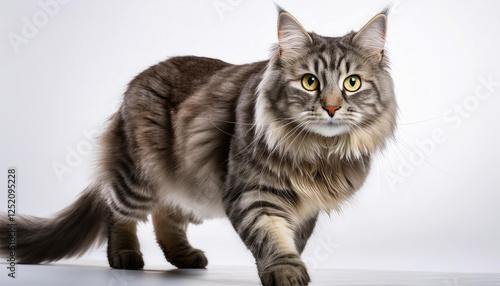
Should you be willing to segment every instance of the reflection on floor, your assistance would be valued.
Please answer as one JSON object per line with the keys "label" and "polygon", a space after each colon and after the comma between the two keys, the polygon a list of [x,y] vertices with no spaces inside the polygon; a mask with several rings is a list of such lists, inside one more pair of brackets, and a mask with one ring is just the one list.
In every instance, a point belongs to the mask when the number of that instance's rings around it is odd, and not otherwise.
{"label": "reflection on floor", "polygon": [[[256,271],[253,267],[221,266],[213,266],[205,270],[179,270],[175,269],[163,270],[159,267],[150,267],[146,270],[140,271],[115,270],[102,266],[86,266],[53,264],[43,265],[17,265],[15,280],[7,276],[7,264],[0,264],[1,271],[0,280],[0,285],[63,285],[67,286],[92,285],[120,286],[143,285],[195,286],[206,285],[235,285],[239,286],[254,285],[260,285]],[[500,285],[500,273],[443,273],[421,272],[403,272],[356,270],[322,269],[316,269],[310,273],[313,281],[310,285],[326,285],[331,286],[340,285],[344,286],[351,285],[392,285],[399,286],[412,285],[467,286],[471,285],[480,286]]]}

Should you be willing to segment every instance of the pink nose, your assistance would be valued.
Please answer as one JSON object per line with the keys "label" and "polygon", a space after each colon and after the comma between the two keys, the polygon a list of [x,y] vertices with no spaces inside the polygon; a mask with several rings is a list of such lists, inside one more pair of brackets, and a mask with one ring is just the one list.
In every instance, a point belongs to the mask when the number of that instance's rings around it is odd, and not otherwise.
{"label": "pink nose", "polygon": [[322,108],[327,111],[329,116],[333,118],[334,115],[337,110],[341,108],[342,107],[338,106],[334,105],[335,106],[323,106]]}

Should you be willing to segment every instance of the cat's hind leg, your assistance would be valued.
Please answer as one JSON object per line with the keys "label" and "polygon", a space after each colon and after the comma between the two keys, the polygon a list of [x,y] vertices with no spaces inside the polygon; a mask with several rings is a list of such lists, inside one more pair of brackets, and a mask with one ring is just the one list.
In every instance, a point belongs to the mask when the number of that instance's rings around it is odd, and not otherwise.
{"label": "cat's hind leg", "polygon": [[137,228],[137,221],[133,220],[126,220],[114,218],[111,216],[109,220],[108,241],[108,258],[109,264],[112,268],[123,269],[141,269],[144,267],[144,263],[136,232]]}
{"label": "cat's hind leg", "polygon": [[180,209],[173,207],[164,206],[159,208],[152,213],[152,218],[157,241],[162,250],[167,261],[179,268],[206,268],[208,261],[203,251],[192,247],[188,241],[186,233],[187,227],[189,223],[197,223],[193,218],[186,214],[182,213]]}
{"label": "cat's hind leg", "polygon": [[126,172],[120,172],[116,171],[115,175],[110,182],[108,205],[111,211],[108,221],[108,259],[110,267],[121,269],[140,269],[144,267],[144,263],[137,236],[137,223],[140,221],[146,221],[148,216],[152,211],[154,203],[153,196],[137,182],[138,180],[131,175],[127,176],[122,174],[131,174],[130,170]]}

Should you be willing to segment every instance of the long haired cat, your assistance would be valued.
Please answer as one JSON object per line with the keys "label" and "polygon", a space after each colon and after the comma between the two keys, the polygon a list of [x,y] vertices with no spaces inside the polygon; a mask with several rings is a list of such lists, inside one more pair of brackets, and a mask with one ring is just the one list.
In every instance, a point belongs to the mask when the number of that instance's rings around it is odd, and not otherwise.
{"label": "long haired cat", "polygon": [[[41,263],[80,255],[94,245],[108,241],[108,258],[110,267],[124,269],[141,269],[144,265],[136,233],[136,225],[151,213],[157,240],[168,262],[179,268],[205,268],[208,260],[202,251],[191,246],[186,235],[187,224],[199,224],[205,219],[227,217],[256,260],[259,277],[264,285],[308,285],[310,278],[300,256],[314,228],[319,212],[336,209],[362,186],[369,171],[372,155],[392,137],[395,127],[397,108],[386,54],[384,50],[387,25],[387,10],[377,15],[360,30],[341,37],[323,37],[305,30],[295,18],[281,9],[278,21],[278,43],[273,49],[269,60],[243,65],[234,65],[215,59],[190,56],[171,58],[144,71],[130,83],[119,111],[113,115],[103,135],[96,179],[75,202],[53,218],[22,216],[17,219],[17,236],[16,255],[20,263]],[[8,256],[6,214],[1,214],[1,256]]]}

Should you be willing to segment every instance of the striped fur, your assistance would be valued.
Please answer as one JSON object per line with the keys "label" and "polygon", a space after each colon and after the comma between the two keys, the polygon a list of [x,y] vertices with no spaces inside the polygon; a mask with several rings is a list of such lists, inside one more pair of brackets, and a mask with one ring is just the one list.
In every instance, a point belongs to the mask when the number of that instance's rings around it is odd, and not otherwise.
{"label": "striped fur", "polygon": [[[144,266],[136,233],[136,224],[152,214],[157,240],[167,260],[179,268],[204,268],[208,262],[203,252],[191,246],[186,235],[187,226],[210,218],[227,217],[256,259],[259,275],[264,285],[308,285],[310,278],[300,256],[313,230],[319,212],[340,208],[363,184],[370,169],[371,155],[383,147],[394,131],[397,108],[387,61],[383,48],[386,32],[386,13],[377,16],[359,32],[331,38],[309,33],[287,12],[281,11],[279,18],[278,35],[279,42],[269,60],[245,65],[232,65],[219,60],[197,57],[175,57],[151,67],[139,75],[130,83],[119,111],[112,116],[102,137],[101,152],[96,181],[75,204],[51,220],[23,217],[20,223],[18,257],[25,263],[47,262],[83,253],[96,241],[105,237],[107,228],[109,264],[114,268],[137,269]],[[359,91],[351,93],[342,88],[344,79],[351,74],[359,75],[364,81]],[[301,85],[301,77],[309,72],[320,80],[320,89],[308,92]],[[332,118],[322,107],[329,103],[340,107]],[[1,254],[6,255],[6,239],[2,220]],[[50,246],[51,252],[41,251]]]}

